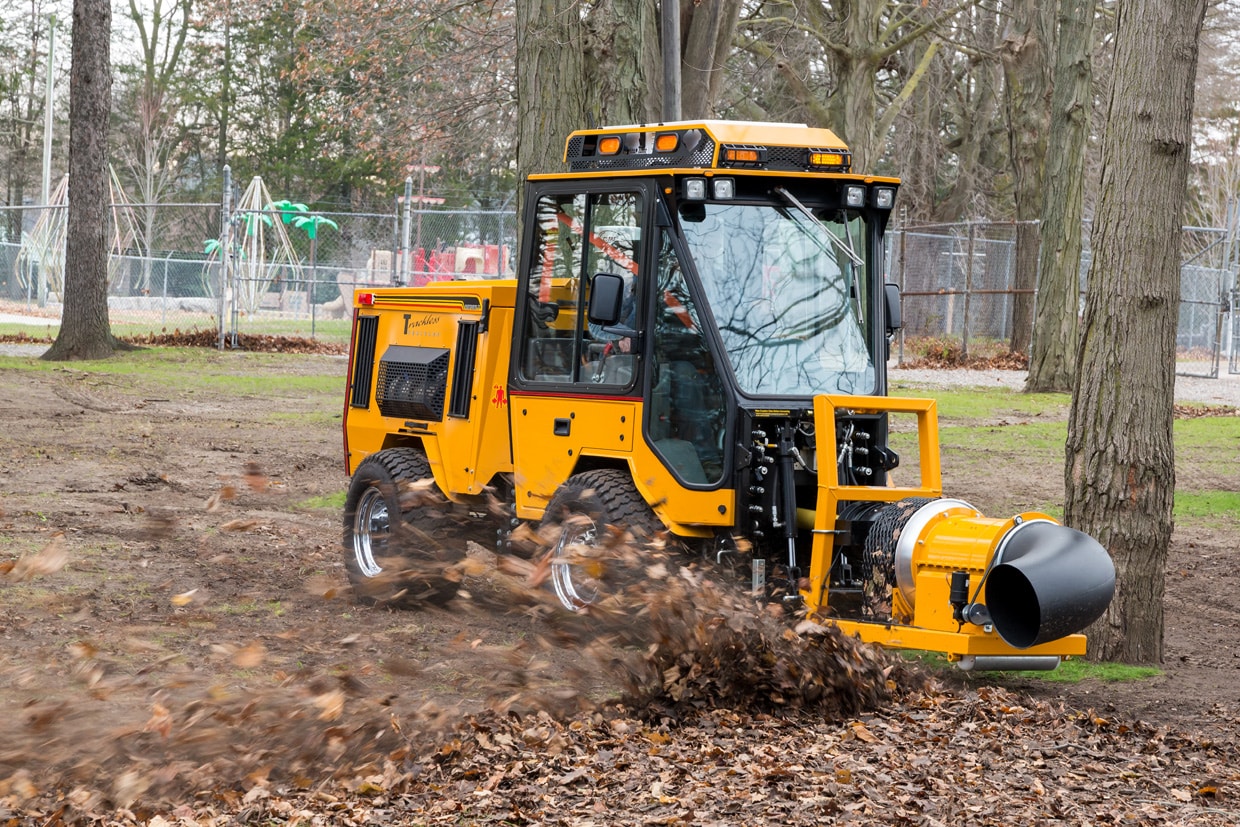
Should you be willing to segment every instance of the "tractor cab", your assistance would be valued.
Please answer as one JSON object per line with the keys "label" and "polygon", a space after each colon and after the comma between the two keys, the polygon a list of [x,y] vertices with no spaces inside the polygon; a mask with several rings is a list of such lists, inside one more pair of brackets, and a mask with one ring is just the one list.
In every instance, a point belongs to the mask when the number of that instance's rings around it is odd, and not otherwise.
{"label": "tractor cab", "polygon": [[[757,545],[779,547],[771,575],[793,585],[809,569],[811,527],[796,524],[797,509],[810,515],[816,498],[817,452],[813,399],[823,394],[885,396],[888,336],[899,321],[898,293],[884,289],[883,235],[895,200],[898,180],[851,174],[849,151],[832,131],[799,126],[708,122],[576,132],[567,141],[568,174],[531,177],[524,219],[527,243],[520,275],[510,382],[515,464],[522,468],[546,467],[546,476],[526,474],[516,493],[520,516],[536,516],[568,475],[596,466],[625,467],[663,522],[684,536],[711,536],[737,528]],[[885,418],[876,414],[866,423],[871,434],[846,475],[878,482],[899,460],[885,444]],[[574,433],[590,429],[589,456],[582,456]]]}

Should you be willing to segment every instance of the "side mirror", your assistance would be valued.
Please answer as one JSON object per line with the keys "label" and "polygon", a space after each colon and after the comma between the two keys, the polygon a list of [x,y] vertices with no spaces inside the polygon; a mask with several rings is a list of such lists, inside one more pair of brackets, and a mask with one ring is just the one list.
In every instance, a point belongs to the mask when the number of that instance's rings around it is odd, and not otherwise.
{"label": "side mirror", "polygon": [[619,275],[604,273],[596,273],[591,280],[590,293],[587,316],[590,323],[602,326],[614,325],[620,321],[624,296],[624,279]]}
{"label": "side mirror", "polygon": [[901,294],[898,285],[891,283],[884,283],[884,291],[885,305],[888,333],[893,332],[902,328]]}

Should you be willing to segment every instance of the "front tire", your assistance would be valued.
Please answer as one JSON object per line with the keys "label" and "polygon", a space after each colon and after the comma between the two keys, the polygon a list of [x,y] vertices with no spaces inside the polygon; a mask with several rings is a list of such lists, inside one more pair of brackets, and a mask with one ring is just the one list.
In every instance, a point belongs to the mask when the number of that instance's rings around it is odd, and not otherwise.
{"label": "front tire", "polygon": [[560,521],[562,527],[560,536],[552,552],[550,584],[561,604],[570,611],[580,611],[622,590],[633,568],[624,566],[613,550],[615,536],[608,532],[608,526],[626,530],[639,542],[652,538],[663,526],[636,489],[628,473],[613,469],[602,469],[574,474],[556,491],[549,504],[544,520]]}
{"label": "front tire", "polygon": [[[431,469],[422,450],[415,448],[390,448],[368,456],[358,466],[351,481],[345,503],[343,549],[346,570],[356,598],[360,603],[409,608],[425,605],[443,606],[457,594],[462,574],[457,564],[464,556],[464,545],[440,543],[451,520],[442,512],[449,505],[433,481]],[[427,482],[425,489],[414,493],[414,503],[401,507],[402,484]]]}

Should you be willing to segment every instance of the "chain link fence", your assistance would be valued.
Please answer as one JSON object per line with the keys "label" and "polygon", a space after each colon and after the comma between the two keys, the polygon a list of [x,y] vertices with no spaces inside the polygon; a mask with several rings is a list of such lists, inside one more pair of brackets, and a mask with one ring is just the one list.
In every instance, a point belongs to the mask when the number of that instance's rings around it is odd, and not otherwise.
{"label": "chain link fence", "polygon": [[[888,234],[888,276],[902,288],[904,327],[897,343],[900,362],[949,350],[988,355],[1011,348],[1023,350],[1022,332],[1030,329],[1037,301],[1036,290],[1016,285],[1018,262],[1037,273],[1037,222],[970,222],[958,224],[904,225]],[[1184,227],[1182,241],[1181,296],[1177,338],[1177,373],[1190,376],[1217,377],[1222,351],[1231,349],[1230,366],[1240,360],[1236,338],[1240,330],[1235,314],[1238,301],[1235,233],[1221,228]],[[1083,296],[1092,257],[1087,223],[1084,232],[1079,286]],[[1033,242],[1023,247],[1026,261],[1017,262],[1017,237],[1030,232]]]}
{"label": "chain link fence", "polygon": [[[512,212],[412,208],[411,200],[395,199],[392,213],[313,212],[285,201],[258,209],[232,209],[231,187],[222,203],[114,204],[110,214],[109,313],[117,335],[200,330],[216,331],[221,345],[243,333],[304,336],[346,341],[353,290],[362,287],[420,284],[444,279],[509,277],[515,273],[515,216]],[[902,288],[904,327],[897,342],[900,362],[943,350],[983,356],[1025,347],[1036,304],[1036,290],[1016,285],[1018,246],[1033,260],[1023,264],[1037,272],[1037,223],[969,222],[960,224],[902,225],[888,233],[887,276]],[[1217,376],[1224,351],[1230,372],[1240,372],[1240,286],[1236,283],[1240,249],[1233,230],[1187,227],[1184,231],[1177,370],[1186,375]],[[47,335],[59,323],[64,267],[65,206],[0,208],[0,323],[17,322],[30,335]],[[1091,262],[1087,223],[1081,266],[1081,291]],[[1022,232],[1032,240],[1027,246],[1016,243]]]}
{"label": "chain link fence", "polygon": [[[398,210],[383,214],[322,212],[271,206],[261,210],[231,209],[227,198],[223,204],[112,204],[109,226],[109,316],[115,333],[120,336],[206,329],[235,344],[242,333],[305,336],[346,341],[353,290],[365,286],[416,284],[454,278],[493,278],[513,275],[515,255],[515,217],[512,213],[440,209]],[[61,205],[0,208],[0,323],[18,324],[28,335],[47,335],[60,323],[67,210]]]}

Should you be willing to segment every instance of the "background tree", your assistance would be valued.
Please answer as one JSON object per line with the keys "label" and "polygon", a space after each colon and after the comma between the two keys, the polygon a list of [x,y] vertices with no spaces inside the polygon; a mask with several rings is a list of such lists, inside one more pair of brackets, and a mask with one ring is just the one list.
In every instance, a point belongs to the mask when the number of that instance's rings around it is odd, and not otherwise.
{"label": "background tree", "polygon": [[1240,219],[1240,104],[1235,91],[1240,85],[1240,2],[1222,2],[1209,7],[1203,29],[1196,102],[1195,149],[1186,219],[1187,224],[1206,227],[1236,227]]}
{"label": "background tree", "polygon": [[150,289],[153,251],[156,245],[160,202],[168,199],[176,175],[175,152],[181,140],[172,85],[179,78],[180,62],[192,24],[192,0],[150,0],[142,9],[136,0],[128,0],[128,18],[137,32],[140,62],[128,72],[120,109],[125,115],[118,128],[119,154],[129,175],[133,195],[138,203],[136,244],[143,258],[138,287],[144,291]]}
{"label": "background tree", "polygon": [[[802,110],[809,125],[831,128],[848,143],[856,170],[875,171],[893,122],[925,74],[939,46],[935,39],[958,14],[979,2],[974,0],[934,5],[883,0],[765,0],[739,23],[743,46],[764,66],[779,73],[790,102]],[[923,39],[931,42],[907,76],[896,76],[897,55]],[[778,97],[750,101],[766,111],[768,117],[778,119],[771,105]]]}
{"label": "background tree", "polygon": [[[4,205],[21,206],[28,200],[39,198],[42,136],[45,103],[44,84],[48,53],[48,14],[57,14],[62,54],[68,5],[47,0],[30,0],[26,3],[11,3],[0,17],[0,164]],[[5,212],[0,238],[13,242],[20,242],[22,213],[16,210]],[[51,182],[53,186],[63,171],[62,164]],[[63,69],[56,72],[57,82],[65,76]],[[8,274],[0,274],[1,284]]]}
{"label": "background tree", "polygon": [[729,65],[732,77],[719,104],[728,112],[749,119],[795,121],[831,128],[850,145],[855,169],[897,175],[907,178],[901,205],[905,213],[921,219],[944,216],[948,210],[976,209],[978,190],[987,194],[995,176],[980,164],[995,165],[993,112],[999,88],[995,70],[996,9],[974,1],[935,4],[894,0],[769,0],[747,6],[737,28],[738,51]]}
{"label": "background tree", "polygon": [[1162,659],[1164,566],[1172,528],[1172,508],[1175,483],[1172,436],[1176,324],[1178,319],[1181,226],[1191,148],[1191,128],[1199,35],[1207,0],[1127,0],[1118,6],[1114,75],[1103,138],[1101,186],[1066,452],[1066,522],[1098,539],[1112,553],[1117,569],[1117,592],[1105,615],[1091,629],[1091,655],[1096,659],[1153,664]]}
{"label": "background tree", "polygon": [[110,50],[111,14],[108,0],[73,0],[70,99],[69,172],[72,190],[69,201],[62,318],[57,338],[42,358],[51,360],[94,359],[109,357],[121,344],[112,336],[108,318],[107,289],[107,249],[108,191],[107,154],[111,83]]}
{"label": "background tree", "polygon": [[1079,323],[1080,270],[1086,149],[1092,110],[1092,70],[1091,49],[1096,0],[1060,0],[1048,151],[1046,155],[1038,267],[1038,288],[1036,313],[1026,390],[1032,392],[1069,392],[1072,388]]}
{"label": "background tree", "polygon": [[682,89],[682,119],[709,118],[714,116],[726,76],[726,66],[733,49],[733,40],[742,7],[742,0],[679,0],[681,41],[680,50]]}
{"label": "background tree", "polygon": [[1010,345],[1011,351],[1026,353],[1032,332],[1034,298],[1032,294],[1037,282],[1038,221],[1043,208],[1043,162],[1046,155],[1050,120],[1051,68],[1050,55],[1054,54],[1055,22],[1055,3],[1048,0],[1012,0],[1010,29],[1003,43],[1003,62],[1006,85],[1007,114],[1016,226],[1014,289],[1031,291],[1014,296]]}

